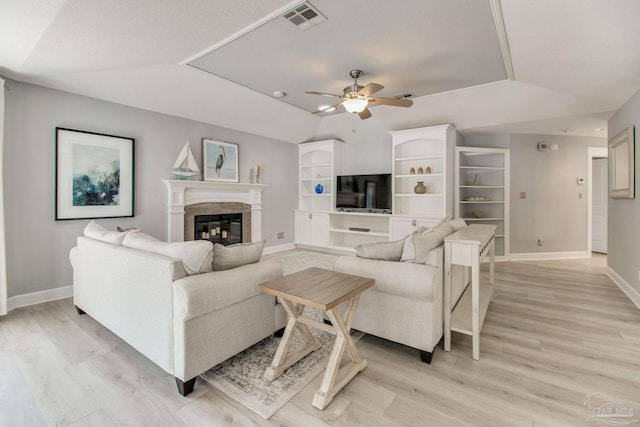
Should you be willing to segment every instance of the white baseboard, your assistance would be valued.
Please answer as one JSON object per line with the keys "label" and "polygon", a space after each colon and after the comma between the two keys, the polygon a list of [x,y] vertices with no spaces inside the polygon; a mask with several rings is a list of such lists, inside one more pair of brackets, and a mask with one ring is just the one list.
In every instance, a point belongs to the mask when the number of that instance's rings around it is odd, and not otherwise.
{"label": "white baseboard", "polygon": [[636,306],[640,309],[640,292],[634,288],[627,282],[617,273],[609,267],[607,265],[606,271],[606,275],[619,287]]}
{"label": "white baseboard", "polygon": [[14,309],[57,300],[67,298],[73,296],[73,286],[66,286],[63,287],[16,296],[8,298],[8,310],[10,311]]}
{"label": "white baseboard", "polygon": [[511,253],[509,256],[510,260],[515,261],[528,261],[541,260],[564,259],[570,259],[589,258],[591,257],[591,253],[587,251],[577,251],[575,252],[559,252],[537,253]]}
{"label": "white baseboard", "polygon": [[288,244],[277,245],[275,246],[265,247],[263,251],[264,254],[270,254],[288,250],[295,249],[296,247],[294,243],[286,243]]}

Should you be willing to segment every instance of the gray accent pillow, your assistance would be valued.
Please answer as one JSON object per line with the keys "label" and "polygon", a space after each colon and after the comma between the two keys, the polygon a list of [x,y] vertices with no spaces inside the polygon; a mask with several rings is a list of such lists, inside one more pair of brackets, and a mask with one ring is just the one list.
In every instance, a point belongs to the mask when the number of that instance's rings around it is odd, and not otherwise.
{"label": "gray accent pillow", "polygon": [[213,257],[213,270],[216,271],[228,270],[243,265],[259,262],[261,258],[266,239],[259,242],[249,243],[239,243],[226,246],[216,243],[213,247],[214,256]]}
{"label": "gray accent pillow", "polygon": [[414,237],[415,253],[415,263],[425,263],[429,252],[434,249],[443,244],[444,238],[453,232],[453,227],[448,223],[442,223],[432,231],[421,234]]}
{"label": "gray accent pillow", "polygon": [[456,232],[462,229],[467,226],[466,222],[461,218],[457,218],[449,222],[453,229],[453,232]]}
{"label": "gray accent pillow", "polygon": [[357,245],[355,248],[356,256],[369,259],[391,261],[400,261],[403,251],[404,244],[407,237],[396,241],[388,242],[377,242]]}

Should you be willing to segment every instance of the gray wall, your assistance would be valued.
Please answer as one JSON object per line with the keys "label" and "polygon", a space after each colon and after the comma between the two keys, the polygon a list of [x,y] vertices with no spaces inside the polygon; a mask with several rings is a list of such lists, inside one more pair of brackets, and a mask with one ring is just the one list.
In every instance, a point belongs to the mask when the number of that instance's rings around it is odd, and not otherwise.
{"label": "gray wall", "polygon": [[[465,137],[465,145],[501,148],[510,148],[510,250],[512,254],[525,254],[555,252],[575,252],[587,250],[587,185],[577,185],[577,177],[587,177],[587,147],[606,147],[606,137],[596,138],[584,137],[520,134],[476,134]],[[558,150],[542,152],[537,150],[538,141],[558,145]],[[538,237],[543,239],[543,246],[537,246]],[[526,192],[526,199],[520,199],[520,192]],[[582,200],[578,197],[582,192]]]}
{"label": "gray wall", "polygon": [[[4,150],[4,194],[5,198],[8,290],[9,297],[66,286],[72,283],[68,253],[89,220],[54,221],[55,173],[55,126],[135,138],[135,217],[97,220],[102,225],[113,229],[117,225],[138,227],[163,240],[167,238],[166,190],[161,179],[173,179],[170,169],[184,144],[188,139],[196,158],[201,165],[201,138],[206,137],[239,144],[240,182],[249,182],[249,168],[259,163],[264,165],[263,182],[270,185],[263,192],[263,237],[269,246],[293,242],[293,212],[297,203],[297,147],[293,144],[176,117],[164,115],[14,81],[7,81],[10,91],[6,92]],[[277,232],[285,232],[285,239],[277,240]]]}
{"label": "gray wall", "polygon": [[391,136],[387,134],[383,137],[375,140],[360,142],[346,143],[343,152],[343,174],[361,174],[392,173],[392,149]]}
{"label": "gray wall", "polygon": [[629,126],[635,126],[636,143],[635,168],[635,199],[609,199],[608,204],[608,266],[620,276],[637,291],[640,292],[640,284],[638,280],[638,271],[640,267],[640,190],[639,182],[640,168],[640,156],[638,148],[638,131],[640,127],[640,90],[609,120],[608,125],[609,138],[613,137]]}
{"label": "gray wall", "polygon": [[[510,191],[511,247],[511,253],[568,252],[587,251],[587,184],[577,185],[577,177],[586,177],[588,165],[587,148],[606,146],[606,138],[598,138],[539,135],[523,135],[511,134],[511,170]],[[537,151],[537,143],[542,141],[560,146],[557,151]],[[537,246],[538,237],[543,239],[543,246]],[[526,199],[520,199],[520,192],[526,192]]]}

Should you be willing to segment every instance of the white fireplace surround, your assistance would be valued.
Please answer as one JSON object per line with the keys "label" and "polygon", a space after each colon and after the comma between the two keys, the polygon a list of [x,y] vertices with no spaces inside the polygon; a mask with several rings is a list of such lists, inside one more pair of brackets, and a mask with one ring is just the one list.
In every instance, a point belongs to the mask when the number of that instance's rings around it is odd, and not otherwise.
{"label": "white fireplace surround", "polygon": [[179,180],[162,180],[168,191],[168,242],[175,242],[184,241],[184,226],[185,206],[201,203],[214,202],[234,202],[247,204],[251,206],[251,242],[262,241],[262,192],[266,185],[262,184],[237,183]]}

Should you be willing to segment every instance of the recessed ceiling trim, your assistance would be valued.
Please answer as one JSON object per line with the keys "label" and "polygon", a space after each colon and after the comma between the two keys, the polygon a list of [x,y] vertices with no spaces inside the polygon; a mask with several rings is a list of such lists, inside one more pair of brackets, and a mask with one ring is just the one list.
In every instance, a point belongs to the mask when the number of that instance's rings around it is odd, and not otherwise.
{"label": "recessed ceiling trim", "polygon": [[304,3],[306,1],[296,0],[285,5],[271,13],[263,17],[259,20],[208,48],[189,57],[180,62],[180,65],[189,65],[190,62],[194,61],[231,42],[258,28],[268,22],[282,15],[291,9]]}
{"label": "recessed ceiling trim", "polygon": [[499,43],[505,67],[508,80],[515,80],[514,72],[510,52],[501,6],[500,0],[490,0],[491,8],[496,28]]}

